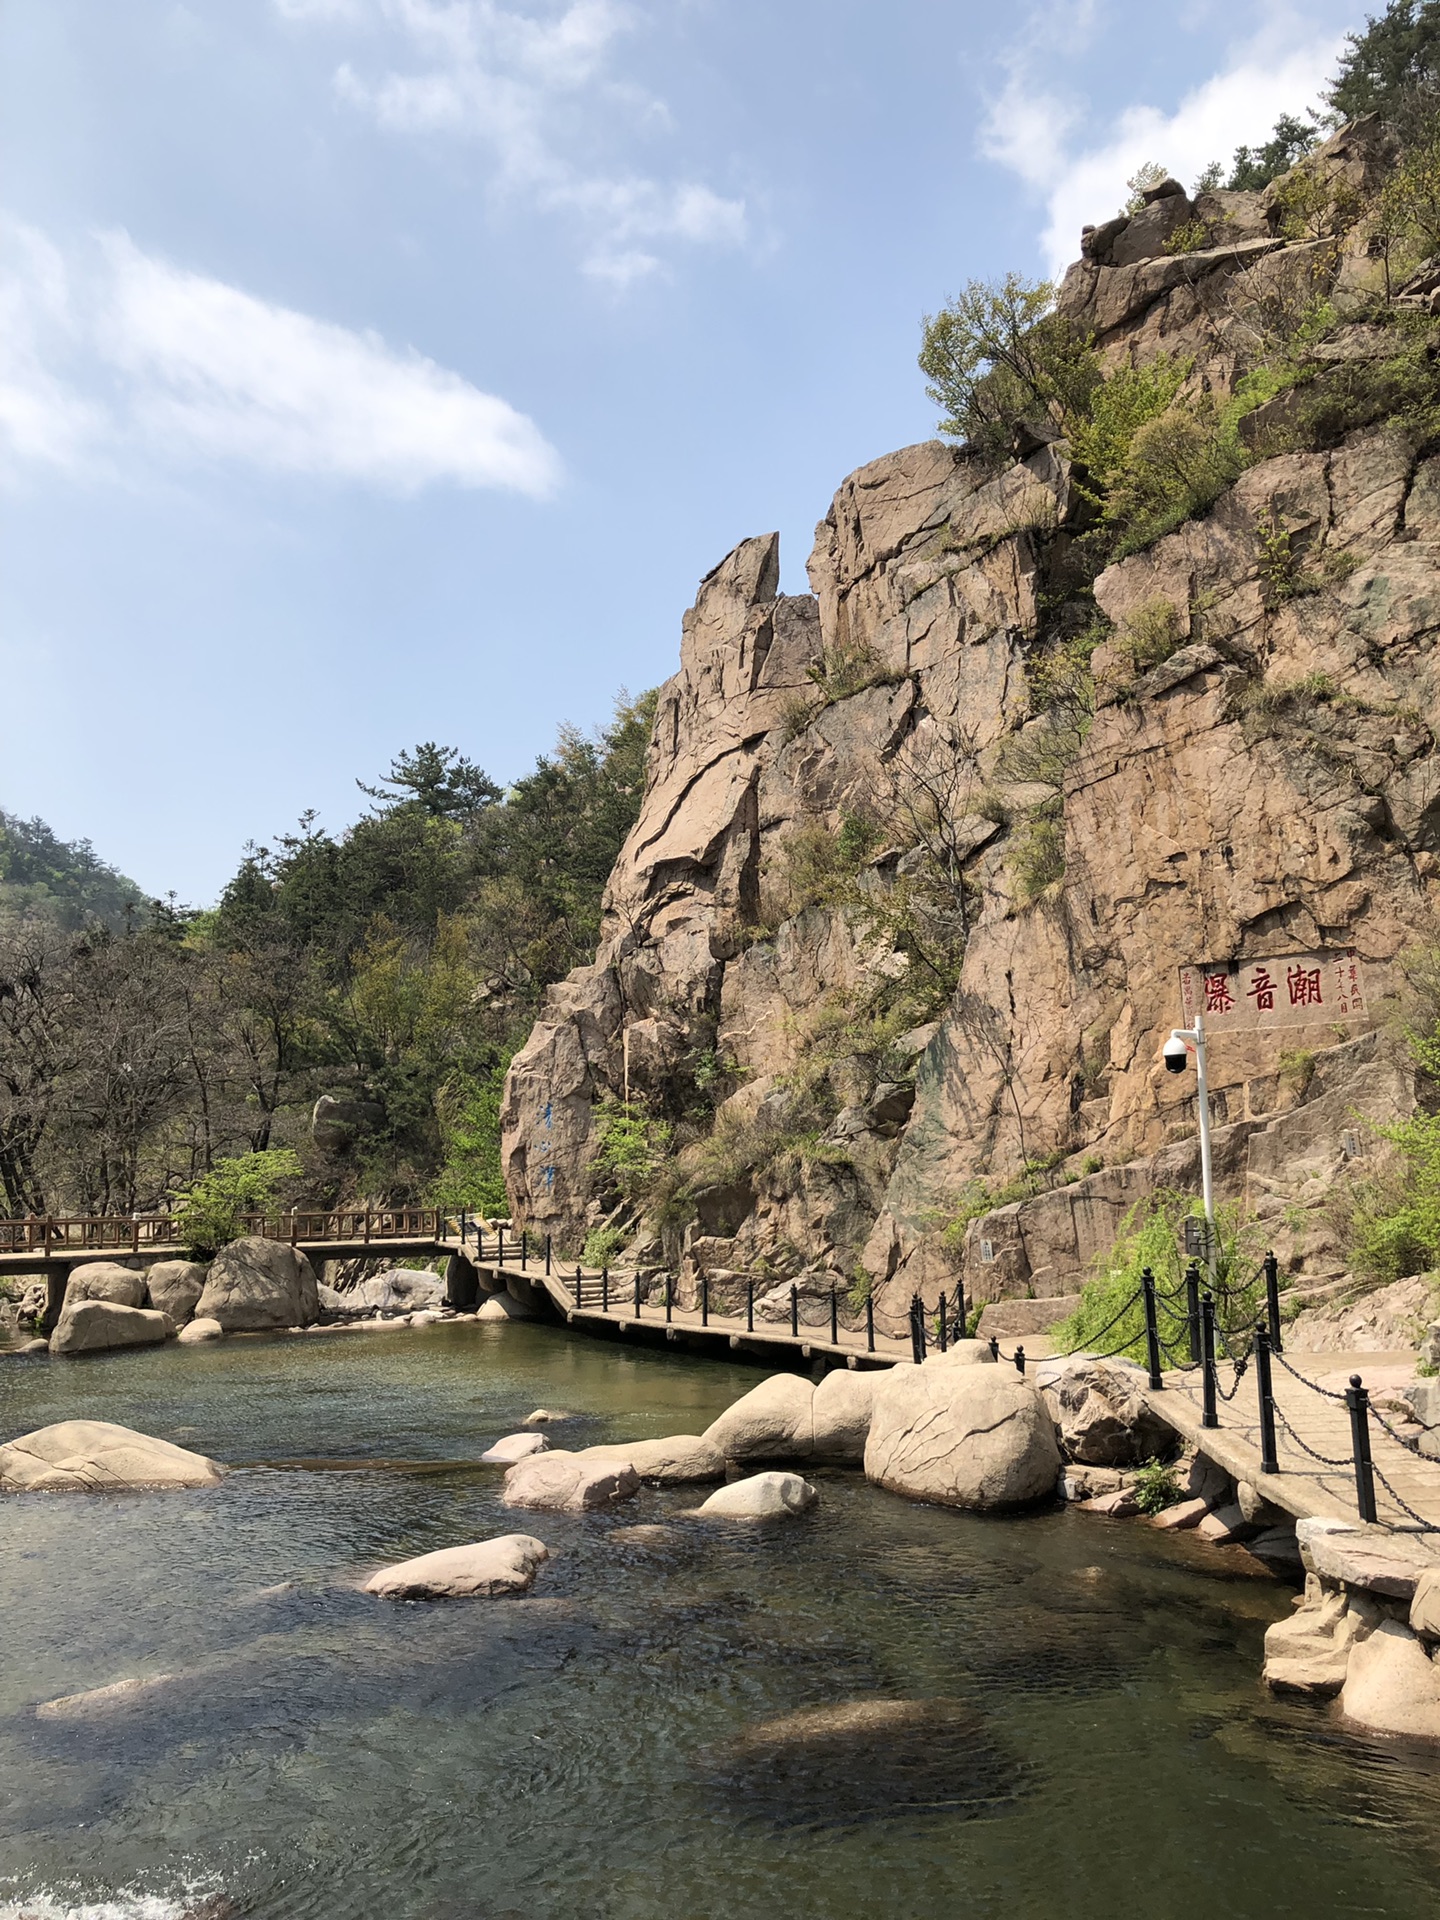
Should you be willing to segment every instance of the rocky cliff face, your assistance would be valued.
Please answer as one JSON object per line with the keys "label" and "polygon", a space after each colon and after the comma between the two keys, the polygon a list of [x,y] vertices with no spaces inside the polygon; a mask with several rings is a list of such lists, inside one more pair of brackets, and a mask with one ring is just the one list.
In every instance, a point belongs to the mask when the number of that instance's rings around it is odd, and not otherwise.
{"label": "rocky cliff face", "polygon": [[[612,1176],[592,1170],[601,1102],[668,1118],[679,1169],[657,1214],[683,1272],[873,1280],[883,1316],[963,1272],[972,1298],[1066,1294],[1131,1202],[1156,1183],[1193,1182],[1193,1078],[1166,1075],[1158,1051],[1179,1016],[1177,966],[1354,946],[1380,986],[1390,961],[1432,931],[1439,858],[1440,457],[1421,457],[1414,435],[1380,424],[1324,448],[1259,459],[1199,518],[1087,580],[1075,556],[1088,511],[1063,446],[1023,432],[1008,469],[935,441],[885,456],[846,479],[816,532],[809,596],[777,597],[778,538],[748,539],[707,576],[683,624],[680,671],[661,691],[641,814],[612,876],[600,954],[556,989],[511,1072],[504,1115],[504,1158],[516,1217],[574,1247],[618,1199]],[[1182,350],[1218,396],[1244,367],[1247,315],[1323,275],[1337,299],[1369,271],[1363,228],[1342,244],[1286,239],[1270,230],[1273,196],[1210,195],[1193,205],[1176,188],[1130,220],[1089,232],[1060,302],[1116,366]],[[1231,1036],[1211,1050],[1222,1184],[1272,1214],[1283,1253],[1323,1273],[1330,1256],[1317,1217],[1292,1210],[1358,1150],[1356,1114],[1393,1115],[1412,1099],[1403,1069],[1366,1023]],[[1067,636],[1098,610],[1105,638],[1091,656],[1084,728],[1053,695]],[[1360,127],[1331,141],[1320,166],[1366,187],[1386,161],[1384,130]],[[945,1233],[959,1203],[1040,1162],[1055,1186]],[[1377,352],[1359,324],[1336,334],[1336,361]],[[1166,241],[1186,221],[1223,242],[1167,254]]]}

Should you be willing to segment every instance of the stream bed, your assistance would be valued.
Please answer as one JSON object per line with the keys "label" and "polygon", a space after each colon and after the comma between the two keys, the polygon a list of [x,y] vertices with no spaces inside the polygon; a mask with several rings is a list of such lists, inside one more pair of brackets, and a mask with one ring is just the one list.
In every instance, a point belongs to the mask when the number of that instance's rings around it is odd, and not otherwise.
{"label": "stream bed", "polygon": [[[697,1490],[646,1491],[607,1516],[523,1515],[499,1505],[501,1470],[478,1465],[480,1452],[540,1404],[585,1416],[551,1435],[557,1445],[696,1431],[762,1376],[752,1368],[589,1341],[555,1328],[517,1324],[221,1343],[52,1362],[0,1361],[0,1439],[67,1417],[113,1418],[236,1466],[220,1490],[117,1497],[0,1498],[0,1920],[172,1920],[203,1903],[264,1920],[930,1920],[1006,1915],[1006,1920],[1271,1920],[1440,1915],[1440,1758],[1347,1734],[1324,1709],[1272,1700],[1259,1681],[1264,1627],[1288,1611],[1291,1593],[1224,1549],[1066,1510],[992,1520],[911,1504],[871,1489],[857,1473],[817,1473],[819,1511],[769,1528],[703,1525],[685,1517]],[[379,1564],[503,1531],[535,1532],[555,1555],[525,1598],[400,1606],[363,1596],[356,1584]],[[797,1746],[766,1734],[777,1717],[859,1701],[929,1702],[909,1729],[883,1725]],[[163,1676],[166,1683],[76,1718],[36,1717],[36,1705],[129,1678]],[[674,1524],[660,1546],[613,1537],[653,1520]]]}

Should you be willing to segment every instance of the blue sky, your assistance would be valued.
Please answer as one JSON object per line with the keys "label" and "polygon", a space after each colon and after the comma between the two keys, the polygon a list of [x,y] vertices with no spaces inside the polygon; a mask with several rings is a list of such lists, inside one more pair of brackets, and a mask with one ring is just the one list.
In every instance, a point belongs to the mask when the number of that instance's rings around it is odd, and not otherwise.
{"label": "blue sky", "polygon": [[848,470],[933,430],[915,359],[920,318],[971,277],[1054,270],[1075,254],[1081,220],[1108,217],[1138,162],[1155,157],[1186,178],[1311,100],[1363,5],[1046,0],[1003,6],[918,0],[271,0],[6,0],[0,12],[0,718],[0,805],[83,837],[150,891],[212,901],[250,838],[266,842],[311,806],[338,829],[364,804],[354,785],[421,738],[457,744],[503,782],[524,772],[564,720],[593,725],[622,685],[637,691],[674,671],[681,616],[700,576],[743,536],[780,527],[784,589],[799,592],[814,526]]}

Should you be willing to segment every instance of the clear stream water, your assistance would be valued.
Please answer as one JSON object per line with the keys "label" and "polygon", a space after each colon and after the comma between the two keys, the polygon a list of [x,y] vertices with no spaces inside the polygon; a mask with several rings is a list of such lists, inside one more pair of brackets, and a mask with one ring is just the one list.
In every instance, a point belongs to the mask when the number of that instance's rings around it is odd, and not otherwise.
{"label": "clear stream water", "polygon": [[[1269,1920],[1440,1915],[1440,1761],[1344,1733],[1325,1710],[1271,1701],[1259,1682],[1263,1628],[1288,1609],[1288,1591],[1201,1544],[1069,1511],[990,1521],[910,1504],[870,1489],[858,1474],[822,1474],[819,1512],[766,1530],[713,1529],[682,1518],[694,1492],[646,1492],[613,1516],[517,1516],[498,1505],[499,1473],[474,1462],[538,1403],[583,1412],[579,1443],[697,1429],[760,1376],[739,1366],[591,1343],[556,1329],[512,1325],[228,1344],[0,1366],[0,1436],[76,1415],[111,1418],[213,1454],[238,1469],[214,1492],[0,1499],[0,1917],[170,1920],[209,1894],[264,1920],[776,1920],[952,1920],[956,1914],[1023,1920]],[[399,1606],[364,1597],[354,1583],[380,1563],[517,1527],[544,1537],[555,1556],[525,1599]],[[744,1735],[777,1715],[864,1698],[947,1702],[915,1737],[834,1744],[798,1765]],[[139,1674],[178,1674],[173,1685],[85,1721],[36,1719],[37,1703]],[[614,1540],[617,1527],[673,1519],[678,1531],[662,1555]]]}

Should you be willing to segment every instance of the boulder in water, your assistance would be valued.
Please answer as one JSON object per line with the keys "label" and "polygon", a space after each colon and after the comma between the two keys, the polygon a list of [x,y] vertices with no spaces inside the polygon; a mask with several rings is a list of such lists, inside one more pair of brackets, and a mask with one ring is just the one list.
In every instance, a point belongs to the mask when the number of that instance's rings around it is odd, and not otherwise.
{"label": "boulder in water", "polygon": [[628,1461],[587,1460],[576,1454],[557,1450],[531,1456],[509,1469],[504,1481],[502,1500],[508,1506],[557,1511],[586,1511],[602,1509],[635,1495],[640,1485],[639,1477]]}
{"label": "boulder in water", "polygon": [[547,1547],[533,1536],[510,1534],[483,1541],[435,1551],[381,1570],[366,1582],[364,1591],[378,1596],[405,1599],[428,1599],[502,1595],[527,1591],[533,1584],[538,1566],[550,1557]]}
{"label": "boulder in water", "polygon": [[633,1442],[598,1445],[583,1449],[577,1457],[585,1460],[628,1461],[642,1480],[664,1485],[673,1485],[720,1480],[725,1476],[725,1461],[719,1450],[701,1436],[681,1435]]}
{"label": "boulder in water", "polygon": [[283,1243],[249,1235],[222,1248],[210,1266],[203,1291],[195,1308],[196,1317],[217,1320],[225,1332],[270,1330],[310,1324],[319,1317],[317,1280],[306,1254]]}
{"label": "boulder in water", "polygon": [[341,1294],[344,1305],[353,1310],[392,1312],[410,1312],[419,1308],[440,1308],[445,1302],[445,1285],[442,1279],[428,1270],[393,1268],[372,1276]]}
{"label": "boulder in water", "polygon": [[812,1454],[815,1459],[840,1465],[857,1466],[862,1464],[872,1411],[876,1375],[836,1368],[827,1373],[814,1389],[812,1401]]}
{"label": "boulder in water", "polygon": [[786,1472],[767,1471],[729,1484],[709,1496],[697,1511],[701,1517],[715,1519],[770,1520],[795,1516],[818,1504],[818,1491],[800,1475]]}
{"label": "boulder in water", "polygon": [[718,1449],[728,1461],[809,1460],[813,1451],[813,1402],[816,1390],[812,1382],[783,1371],[771,1376],[735,1402],[707,1428],[703,1437]]}
{"label": "boulder in water", "polygon": [[96,1260],[82,1263],[71,1269],[66,1286],[63,1306],[68,1309],[85,1301],[104,1301],[137,1309],[144,1304],[146,1293],[146,1274],[113,1261]]}
{"label": "boulder in water", "polygon": [[36,1430],[0,1447],[0,1491],[110,1491],[128,1488],[179,1488],[215,1486],[223,1479],[224,1469],[211,1459],[120,1425],[104,1421],[73,1420]]}
{"label": "boulder in water", "polygon": [[217,1320],[206,1317],[196,1317],[179,1330],[177,1338],[179,1344],[199,1344],[223,1338],[224,1330]]}
{"label": "boulder in water", "polygon": [[167,1315],[156,1311],[121,1305],[103,1299],[85,1299],[72,1306],[68,1301],[49,1343],[52,1354],[70,1355],[126,1347],[161,1344],[173,1335],[174,1328]]}
{"label": "boulder in water", "polygon": [[144,1275],[150,1306],[166,1314],[177,1328],[189,1323],[204,1288],[207,1270],[200,1263],[178,1260],[157,1262]]}
{"label": "boulder in water", "polygon": [[977,1511],[1018,1508],[1054,1494],[1060,1470],[1060,1454],[1053,1423],[1040,1391],[1010,1370],[979,1365],[936,1368],[899,1366],[877,1384],[864,1464],[867,1477],[891,1491]]}

